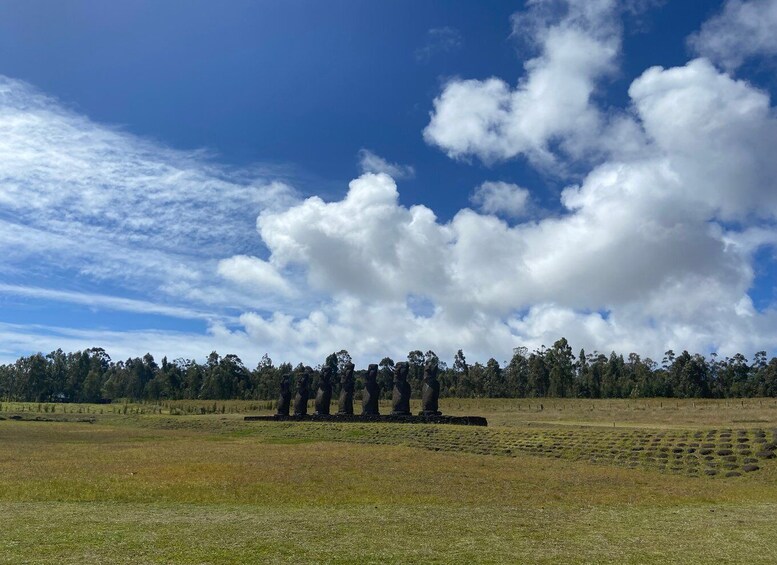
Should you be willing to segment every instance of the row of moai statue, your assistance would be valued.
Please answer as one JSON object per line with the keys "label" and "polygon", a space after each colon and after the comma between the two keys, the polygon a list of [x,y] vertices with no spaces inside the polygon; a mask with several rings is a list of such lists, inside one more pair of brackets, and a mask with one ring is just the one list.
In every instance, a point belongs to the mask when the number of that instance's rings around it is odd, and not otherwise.
{"label": "row of moai statue", "polygon": [[[393,371],[392,416],[411,416],[410,406],[411,386],[407,379],[409,367],[408,362],[400,362],[395,364]],[[441,415],[438,406],[440,385],[437,379],[438,367],[436,362],[430,361],[425,364],[422,393],[422,409],[419,416],[432,416]],[[362,394],[362,416],[380,416],[378,401],[382,390],[377,382],[378,364],[369,364],[365,379],[365,384]],[[337,415],[354,415],[353,403],[355,383],[353,363],[348,363],[345,367],[340,379],[341,386]],[[315,399],[315,415],[330,415],[330,408],[332,393],[332,368],[324,367],[321,373]],[[310,370],[306,370],[297,380],[293,406],[293,416],[298,417],[307,415],[307,407],[310,394],[309,390],[311,377]],[[277,412],[277,416],[289,416],[292,398],[291,391],[291,375],[285,374],[282,379]]]}

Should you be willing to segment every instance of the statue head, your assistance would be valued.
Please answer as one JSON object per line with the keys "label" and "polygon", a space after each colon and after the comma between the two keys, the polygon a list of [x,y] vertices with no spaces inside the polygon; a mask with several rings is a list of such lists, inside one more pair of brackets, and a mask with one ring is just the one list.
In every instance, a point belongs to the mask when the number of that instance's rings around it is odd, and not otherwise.
{"label": "statue head", "polygon": [[406,362],[397,362],[394,367],[394,375],[395,379],[399,382],[403,382],[407,380],[408,373],[409,369],[409,364]]}
{"label": "statue head", "polygon": [[373,382],[376,380],[378,372],[378,365],[376,364],[369,364],[366,376],[366,380],[369,382]]}
{"label": "statue head", "polygon": [[424,372],[424,378],[432,381],[436,380],[438,372],[438,362],[437,358],[432,357],[425,363]]}
{"label": "statue head", "polygon": [[306,390],[308,388],[310,380],[310,375],[312,371],[311,367],[306,367],[303,373],[297,377],[297,389],[300,391]]}
{"label": "statue head", "polygon": [[344,367],[344,369],[341,375],[341,384],[344,385],[353,381],[354,364],[349,362]]}
{"label": "statue head", "polygon": [[320,378],[322,383],[325,384],[329,384],[332,374],[332,368],[327,366],[326,366],[322,369]]}

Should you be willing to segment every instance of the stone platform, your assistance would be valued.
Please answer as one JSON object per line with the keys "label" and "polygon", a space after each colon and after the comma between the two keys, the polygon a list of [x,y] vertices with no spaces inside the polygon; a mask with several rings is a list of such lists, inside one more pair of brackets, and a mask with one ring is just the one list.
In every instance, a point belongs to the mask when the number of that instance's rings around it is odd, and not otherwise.
{"label": "stone platform", "polygon": [[297,421],[351,423],[389,423],[412,424],[444,424],[478,426],[487,426],[487,418],[476,416],[449,416],[445,415],[429,416],[404,416],[382,415],[367,416],[359,415],[342,415],[335,414],[329,415],[283,416],[279,415],[261,416],[245,416],[244,421],[272,421],[276,422],[291,421]]}

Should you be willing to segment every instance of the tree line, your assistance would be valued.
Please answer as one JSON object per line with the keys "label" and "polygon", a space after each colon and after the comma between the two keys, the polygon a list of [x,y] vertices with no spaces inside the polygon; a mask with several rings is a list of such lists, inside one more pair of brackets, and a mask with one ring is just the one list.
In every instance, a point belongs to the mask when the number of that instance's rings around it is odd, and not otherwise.
{"label": "tree line", "polygon": [[[720,360],[714,353],[707,357],[697,354],[666,352],[660,363],[634,353],[628,355],[579,352],[576,357],[566,339],[562,337],[549,348],[544,346],[530,352],[524,347],[515,348],[509,361],[501,363],[492,358],[485,363],[469,364],[460,349],[449,366],[432,351],[415,350],[408,353],[409,379],[414,397],[420,396],[425,362],[434,359],[439,365],[440,396],[445,397],[541,397],[620,398],[651,397],[710,398],[777,396],[777,356],[767,360],[766,351],[757,352],[751,362],[740,353]],[[39,353],[17,359],[16,363],[0,365],[0,399],[7,401],[47,402],[109,402],[114,400],[237,399],[271,400],[277,398],[282,377],[287,373],[296,376],[306,371],[312,372],[314,391],[318,374],[325,365],[333,371],[334,395],[339,394],[339,375],[352,358],[346,350],[332,353],[316,368],[286,362],[276,365],[266,353],[254,369],[248,369],[237,355],[212,352],[203,364],[189,359],[168,360],[166,356],[158,364],[151,354],[114,362],[102,348],[66,353],[59,349],[46,355]],[[379,363],[379,382],[386,399],[392,395],[394,360],[385,356]],[[357,392],[362,386],[366,368],[355,371]]]}

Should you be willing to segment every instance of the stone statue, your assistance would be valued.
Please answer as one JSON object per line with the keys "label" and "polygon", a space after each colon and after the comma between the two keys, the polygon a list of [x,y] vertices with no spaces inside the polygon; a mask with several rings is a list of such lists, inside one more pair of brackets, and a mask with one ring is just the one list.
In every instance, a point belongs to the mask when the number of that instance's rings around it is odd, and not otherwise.
{"label": "stone statue", "polygon": [[397,362],[394,368],[394,382],[392,398],[392,410],[391,415],[404,416],[411,416],[410,405],[411,387],[407,380],[409,366],[407,362]]}
{"label": "stone statue", "polygon": [[365,379],[365,386],[362,395],[362,404],[363,408],[362,415],[379,415],[379,407],[378,402],[380,394],[380,386],[377,382],[378,364],[370,364]]}
{"label": "stone statue", "polygon": [[280,395],[278,401],[277,411],[276,415],[281,416],[289,416],[291,397],[291,375],[287,373],[283,375],[280,386]]}
{"label": "stone statue", "polygon": [[340,379],[341,387],[339,399],[339,405],[337,414],[342,415],[353,415],[354,379],[354,363],[347,363],[345,367]]}
{"label": "stone statue", "polygon": [[294,416],[303,416],[307,415],[307,404],[309,397],[309,387],[310,373],[311,369],[306,368],[304,373],[297,378],[297,389],[294,401]]}
{"label": "stone statue", "polygon": [[437,379],[438,367],[437,359],[433,358],[426,362],[424,369],[424,375],[422,391],[422,409],[419,415],[424,416],[442,415],[438,408],[439,393],[440,385]]}
{"label": "stone statue", "polygon": [[330,415],[330,405],[332,393],[332,385],[331,381],[332,371],[331,367],[326,366],[322,370],[315,400],[315,415]]}

